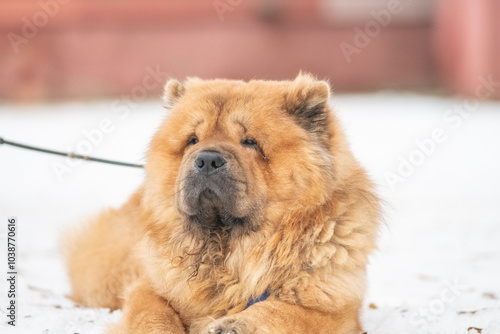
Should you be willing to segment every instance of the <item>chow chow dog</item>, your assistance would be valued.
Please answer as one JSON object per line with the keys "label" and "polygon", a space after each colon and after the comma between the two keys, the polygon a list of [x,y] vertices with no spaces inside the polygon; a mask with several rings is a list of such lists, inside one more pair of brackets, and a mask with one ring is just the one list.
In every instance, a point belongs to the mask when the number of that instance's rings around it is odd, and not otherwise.
{"label": "chow chow dog", "polygon": [[122,309],[122,319],[109,327],[109,333],[128,334],[168,334],[333,333],[361,333],[359,314],[365,292],[367,257],[375,249],[379,217],[379,202],[367,174],[352,155],[342,129],[329,104],[330,88],[327,82],[317,80],[311,74],[301,73],[292,81],[249,81],[188,79],[182,83],[170,79],[165,87],[166,118],[152,139],[147,155],[144,183],[120,209],[106,210],[87,224],[65,235],[67,264],[72,285],[72,299],[83,306]]}

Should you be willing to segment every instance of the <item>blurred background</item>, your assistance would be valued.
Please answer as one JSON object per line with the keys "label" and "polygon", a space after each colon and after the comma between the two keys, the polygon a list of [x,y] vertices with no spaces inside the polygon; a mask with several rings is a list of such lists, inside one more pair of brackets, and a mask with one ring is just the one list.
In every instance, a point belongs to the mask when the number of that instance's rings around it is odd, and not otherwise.
{"label": "blurred background", "polygon": [[[0,98],[9,101],[43,101],[55,99],[75,99],[120,96],[143,84],[145,75],[152,71],[162,78],[173,77],[182,79],[188,76],[211,77],[282,79],[294,77],[301,68],[331,81],[335,90],[344,91],[398,88],[421,90],[441,88],[450,91],[473,96],[479,77],[491,76],[500,81],[500,2],[496,0],[263,0],[173,0],[101,0],[97,1],[57,0],[1,0],[0,27],[3,37],[0,41]],[[149,89],[135,93],[157,96],[163,87],[151,84]],[[498,90],[493,96],[500,97]]]}

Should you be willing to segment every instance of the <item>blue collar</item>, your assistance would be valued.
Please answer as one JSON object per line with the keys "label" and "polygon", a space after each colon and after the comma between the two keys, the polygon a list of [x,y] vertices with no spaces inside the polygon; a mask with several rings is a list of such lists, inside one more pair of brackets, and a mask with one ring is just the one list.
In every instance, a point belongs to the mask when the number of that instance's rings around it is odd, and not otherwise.
{"label": "blue collar", "polygon": [[270,295],[268,291],[266,291],[266,292],[257,298],[253,299],[250,299],[246,307],[247,308],[251,306],[256,303],[263,301],[265,301]]}

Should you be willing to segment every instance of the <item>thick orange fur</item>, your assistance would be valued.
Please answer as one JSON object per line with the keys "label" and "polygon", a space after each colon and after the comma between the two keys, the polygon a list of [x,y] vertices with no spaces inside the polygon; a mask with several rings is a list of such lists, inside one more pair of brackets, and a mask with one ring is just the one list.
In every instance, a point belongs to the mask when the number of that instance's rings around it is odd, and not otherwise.
{"label": "thick orange fur", "polygon": [[[359,311],[365,292],[367,256],[374,250],[378,227],[379,207],[372,184],[350,151],[341,127],[327,104],[329,93],[328,84],[302,73],[293,81],[242,81],[189,79],[185,82],[169,81],[164,92],[169,111],[167,117],[152,141],[147,158],[145,183],[120,210],[105,211],[94,221],[66,237],[67,259],[75,302],[94,307],[123,308],[123,320],[109,332],[142,334],[151,333],[236,333],[360,333]],[[239,230],[221,230],[203,234],[188,228],[184,212],[189,209],[184,196],[194,157],[204,150],[229,152],[231,173],[239,179],[233,190],[236,201],[232,212],[238,217],[249,217],[247,226]],[[249,300],[267,291],[271,293],[268,299],[245,309]],[[257,139],[259,150],[240,145],[243,138]],[[200,141],[195,145],[186,144],[194,134]]]}

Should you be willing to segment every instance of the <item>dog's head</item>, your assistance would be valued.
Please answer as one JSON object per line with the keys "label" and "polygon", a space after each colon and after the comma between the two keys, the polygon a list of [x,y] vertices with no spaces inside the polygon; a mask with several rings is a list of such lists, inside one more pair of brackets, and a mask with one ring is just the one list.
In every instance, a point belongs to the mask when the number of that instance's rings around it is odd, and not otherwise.
{"label": "dog's head", "polygon": [[158,219],[172,217],[174,212],[182,217],[185,227],[208,234],[216,229],[223,229],[232,233],[250,233],[258,229],[264,221],[277,222],[289,210],[300,207],[305,208],[324,203],[331,194],[336,179],[331,151],[332,139],[336,125],[328,107],[329,87],[326,82],[315,80],[312,76],[300,74],[294,81],[243,81],[189,79],[182,84],[174,80],[169,81],[165,88],[165,100],[169,111],[166,119],[153,139],[149,152],[146,166],[147,178],[145,201]]}

